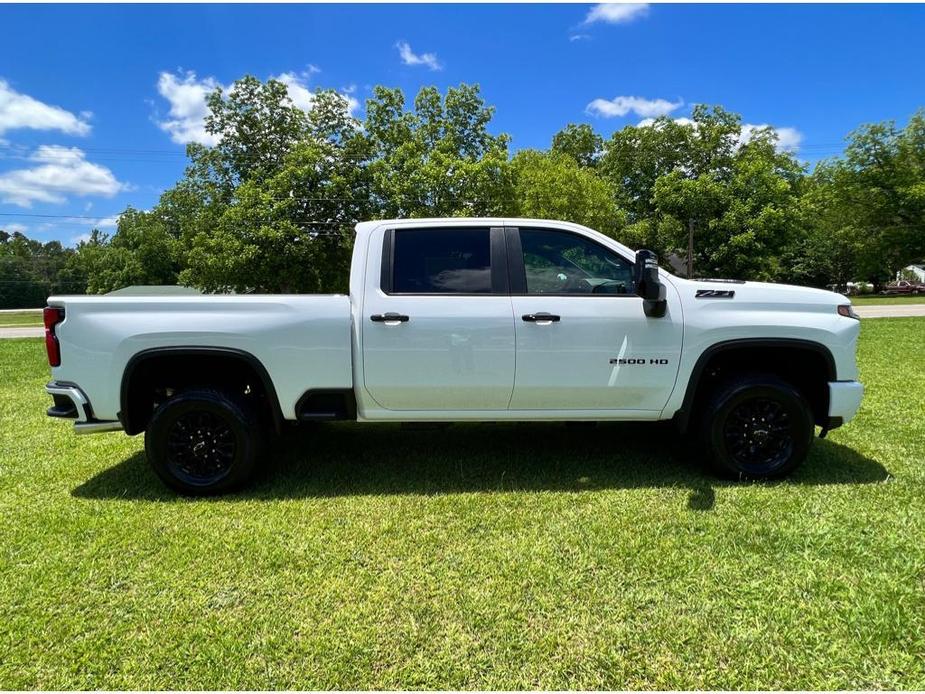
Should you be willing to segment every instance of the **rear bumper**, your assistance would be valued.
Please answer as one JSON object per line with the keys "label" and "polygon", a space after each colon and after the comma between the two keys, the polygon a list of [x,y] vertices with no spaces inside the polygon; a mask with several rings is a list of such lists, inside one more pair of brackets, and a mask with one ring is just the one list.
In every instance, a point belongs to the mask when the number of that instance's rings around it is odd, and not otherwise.
{"label": "rear bumper", "polygon": [[864,386],[858,381],[837,381],[829,383],[829,428],[834,428],[852,420],[858,411],[864,392]]}
{"label": "rear bumper", "polygon": [[74,420],[74,429],[76,434],[84,434],[119,430],[123,428],[120,421],[97,420],[93,415],[92,407],[84,392],[75,384],[64,382],[52,381],[45,386],[46,392],[53,397],[54,403],[47,411],[48,416],[56,418],[70,419]]}

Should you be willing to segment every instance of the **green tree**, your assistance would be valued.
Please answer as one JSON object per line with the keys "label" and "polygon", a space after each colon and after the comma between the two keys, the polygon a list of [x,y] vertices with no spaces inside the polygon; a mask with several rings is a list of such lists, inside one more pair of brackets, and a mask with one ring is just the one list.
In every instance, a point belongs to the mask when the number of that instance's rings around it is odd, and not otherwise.
{"label": "green tree", "polygon": [[647,126],[628,126],[613,133],[611,139],[605,143],[599,169],[602,175],[609,180],[616,196],[617,204],[627,211],[632,223],[653,219],[657,212],[653,197],[655,184],[659,177],[678,171],[690,171],[692,143],[695,136],[694,128],[667,118],[662,118]]}
{"label": "green tree", "polygon": [[593,130],[592,126],[585,124],[568,124],[565,128],[554,135],[552,142],[552,151],[569,155],[581,166],[591,168],[595,167],[598,163],[603,151],[603,138]]}
{"label": "green tree", "polygon": [[799,187],[800,169],[791,157],[775,152],[773,136],[766,134],[742,146],[734,155],[727,170],[713,170],[694,178],[675,172],[659,179],[656,184],[654,199],[659,212],[675,218],[682,233],[675,239],[676,248],[685,249],[688,231],[686,223],[694,223],[694,266],[696,274],[702,276],[724,276],[762,280],[777,280],[784,270],[780,262],[781,253],[792,241],[800,226]]}
{"label": "green tree", "polygon": [[406,110],[404,96],[400,90],[376,87],[373,98],[367,101],[365,126],[372,148],[373,159],[369,166],[372,193],[377,207],[384,217],[463,216],[498,215],[511,208],[512,184],[508,154],[509,137],[487,132],[494,110],[484,104],[477,85],[464,85],[449,89],[443,98],[435,87],[425,87],[417,94],[412,111]]}
{"label": "green tree", "polygon": [[694,268],[697,275],[721,275],[775,280],[783,270],[779,259],[781,251],[791,242],[800,221],[799,195],[803,170],[790,153],[778,151],[776,134],[770,129],[753,130],[745,143],[740,117],[721,108],[697,105],[689,122],[660,118],[647,125],[627,127],[615,133],[606,144],[599,170],[610,181],[620,204],[628,210],[630,223],[624,237],[628,244],[651,247],[665,260],[669,253],[686,258],[689,224],[694,222]]}
{"label": "green tree", "polygon": [[286,157],[295,145],[308,137],[308,115],[291,102],[286,85],[276,80],[261,81],[250,74],[236,81],[226,96],[219,87],[207,98],[208,114],[205,119],[205,131],[219,140],[212,149],[201,145],[191,145],[189,151],[193,167],[202,169],[195,174],[218,185],[229,195],[237,185],[249,180],[259,180],[273,175],[282,165]]}
{"label": "green tree", "polygon": [[49,295],[63,293],[83,293],[84,283],[78,278],[71,277],[65,269],[74,253],[73,249],[64,248],[58,240],[45,243],[26,237],[22,232],[8,233],[0,229],[0,308],[19,308],[42,307]]}
{"label": "green tree", "polygon": [[892,278],[899,269],[925,257],[925,111],[920,111],[912,116],[905,128],[899,129],[893,121],[863,126],[851,134],[843,157],[821,163],[814,173],[816,208],[822,228],[831,238],[847,239],[856,250],[855,279],[866,279],[878,285]]}
{"label": "green tree", "polygon": [[85,281],[87,293],[103,293],[134,285],[176,285],[180,264],[178,257],[180,252],[177,239],[169,233],[167,226],[156,209],[150,212],[136,210],[130,207],[120,215],[115,234],[111,237],[95,229],[91,231],[89,239],[78,244],[73,260],[67,264],[65,276],[72,282]]}
{"label": "green tree", "polygon": [[616,205],[613,193],[607,182],[596,175],[592,169],[584,168],[570,155],[555,151],[546,153],[535,150],[523,150],[513,158],[512,165],[514,176],[514,212],[517,216],[565,220],[588,226],[616,238],[625,223],[625,215]]}
{"label": "green tree", "polygon": [[251,178],[239,179],[225,206],[213,208],[209,228],[200,228],[190,239],[181,280],[210,291],[304,292],[345,291],[354,223],[373,214],[367,162],[371,148],[357,121],[350,116],[346,100],[334,91],[317,92],[312,110],[299,121],[298,140],[287,143],[285,155],[271,167],[251,171]]}

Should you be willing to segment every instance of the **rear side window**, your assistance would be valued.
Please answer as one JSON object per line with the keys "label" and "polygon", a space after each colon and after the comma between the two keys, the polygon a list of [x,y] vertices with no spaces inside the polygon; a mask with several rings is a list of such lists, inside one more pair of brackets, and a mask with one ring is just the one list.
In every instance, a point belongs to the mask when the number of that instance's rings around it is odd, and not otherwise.
{"label": "rear side window", "polygon": [[622,295],[634,293],[633,266],[625,259],[593,241],[572,233],[551,230],[533,229],[520,229],[520,235],[526,280],[527,294],[589,294]]}
{"label": "rear side window", "polygon": [[488,228],[464,229],[395,229],[393,242],[392,293],[490,293],[492,288],[491,271],[491,247],[490,232]]}

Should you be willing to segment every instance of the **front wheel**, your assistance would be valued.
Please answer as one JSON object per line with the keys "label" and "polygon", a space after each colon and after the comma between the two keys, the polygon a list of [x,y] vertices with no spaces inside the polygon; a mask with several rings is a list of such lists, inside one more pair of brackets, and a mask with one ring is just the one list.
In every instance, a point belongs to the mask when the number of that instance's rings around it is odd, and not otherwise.
{"label": "front wheel", "polygon": [[794,470],[806,457],[814,434],[814,419],[810,405],[799,391],[788,383],[774,376],[756,374],[734,378],[717,387],[709,398],[702,422],[701,433],[716,471],[723,476],[747,480],[775,479],[785,476]]}
{"label": "front wheel", "polygon": [[243,485],[253,474],[263,446],[263,430],[259,418],[244,398],[237,398],[221,391],[209,389],[198,389],[180,392],[159,405],[153,414],[145,435],[145,448],[148,461],[156,473],[168,486],[184,494],[203,495],[222,493]]}

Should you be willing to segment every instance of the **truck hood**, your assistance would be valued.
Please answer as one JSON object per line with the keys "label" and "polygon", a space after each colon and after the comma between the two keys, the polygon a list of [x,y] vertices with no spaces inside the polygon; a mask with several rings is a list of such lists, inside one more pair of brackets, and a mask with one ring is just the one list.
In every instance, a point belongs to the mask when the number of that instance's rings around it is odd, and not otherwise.
{"label": "truck hood", "polygon": [[[786,304],[834,306],[851,303],[848,298],[840,294],[826,290],[794,285],[760,282],[715,279],[703,280],[678,280],[672,277],[679,291],[690,293],[695,298],[698,293],[713,292],[734,292],[732,298],[739,301]],[[718,298],[723,295],[715,294]]]}

